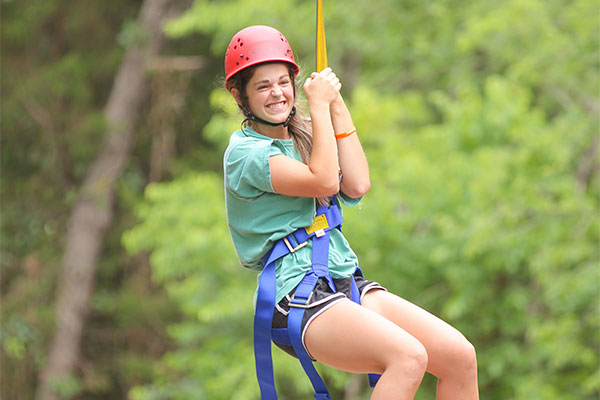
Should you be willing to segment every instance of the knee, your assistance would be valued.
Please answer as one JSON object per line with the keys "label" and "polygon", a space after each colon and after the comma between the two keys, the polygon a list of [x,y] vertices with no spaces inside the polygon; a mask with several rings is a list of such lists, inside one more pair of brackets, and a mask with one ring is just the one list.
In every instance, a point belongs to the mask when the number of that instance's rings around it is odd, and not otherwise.
{"label": "knee", "polygon": [[464,376],[470,376],[477,375],[477,364],[476,351],[474,347],[464,336],[460,335],[460,337],[453,341],[450,350],[452,360],[450,362],[453,366],[452,370],[457,374]]}
{"label": "knee", "polygon": [[421,343],[417,341],[417,344],[413,346],[411,350],[407,356],[407,361],[410,371],[411,375],[420,380],[421,380],[427,369],[428,365],[428,356],[427,352],[425,348]]}
{"label": "knee", "polygon": [[399,343],[398,346],[389,353],[390,358],[385,369],[385,371],[393,373],[418,384],[421,380],[427,369],[428,363],[428,357],[426,348],[416,339],[409,344],[405,342]]}

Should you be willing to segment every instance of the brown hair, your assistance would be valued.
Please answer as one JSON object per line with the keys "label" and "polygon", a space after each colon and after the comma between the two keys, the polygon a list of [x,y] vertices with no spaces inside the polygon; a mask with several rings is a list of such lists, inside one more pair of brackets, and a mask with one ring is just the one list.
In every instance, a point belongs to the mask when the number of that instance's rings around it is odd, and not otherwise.
{"label": "brown hair", "polygon": [[[305,164],[309,163],[312,150],[312,123],[303,116],[307,114],[297,98],[298,89],[296,82],[294,71],[294,67],[290,64],[286,63],[294,90],[295,105],[297,110],[296,114],[292,117],[288,126],[288,130],[293,140],[302,160]],[[252,114],[249,108],[248,97],[246,87],[254,73],[256,66],[252,66],[241,71],[230,78],[226,83],[227,90],[230,91],[235,87],[240,93],[241,104],[238,105],[243,114],[247,117],[242,123],[242,128],[250,125],[250,120],[248,117]],[[323,205],[327,203],[327,199],[318,198],[318,202]]]}

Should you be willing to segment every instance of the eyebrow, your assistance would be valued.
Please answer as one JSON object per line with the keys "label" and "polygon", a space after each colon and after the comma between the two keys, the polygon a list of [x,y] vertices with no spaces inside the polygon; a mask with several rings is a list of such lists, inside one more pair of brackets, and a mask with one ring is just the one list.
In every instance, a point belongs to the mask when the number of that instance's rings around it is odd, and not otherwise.
{"label": "eyebrow", "polygon": [[[262,84],[268,83],[271,81],[268,79],[269,78],[265,79],[255,82],[254,85],[255,86]],[[290,76],[287,74],[283,74],[277,79],[280,80],[283,78],[286,78]]]}

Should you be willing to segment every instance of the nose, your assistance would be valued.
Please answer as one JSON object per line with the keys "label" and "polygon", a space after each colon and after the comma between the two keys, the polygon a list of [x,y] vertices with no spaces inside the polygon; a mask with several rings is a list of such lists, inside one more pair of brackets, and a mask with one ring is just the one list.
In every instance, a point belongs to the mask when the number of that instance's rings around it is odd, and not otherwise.
{"label": "nose", "polygon": [[283,92],[280,86],[276,85],[274,85],[272,89],[272,93],[275,95],[281,95]]}

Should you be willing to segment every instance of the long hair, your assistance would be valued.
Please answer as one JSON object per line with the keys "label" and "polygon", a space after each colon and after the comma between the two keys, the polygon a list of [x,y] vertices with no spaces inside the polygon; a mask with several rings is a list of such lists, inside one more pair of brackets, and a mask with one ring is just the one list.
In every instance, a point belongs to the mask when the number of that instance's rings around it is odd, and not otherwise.
{"label": "long hair", "polygon": [[[286,63],[294,90],[294,95],[295,105],[297,110],[296,114],[292,117],[288,126],[288,131],[292,138],[299,153],[303,163],[309,164],[312,151],[313,140],[312,139],[312,123],[305,117],[306,113],[301,101],[298,101],[297,97],[298,89],[293,68],[291,64]],[[240,96],[241,104],[238,104],[239,108],[246,117],[251,115],[246,87],[254,73],[256,66],[252,66],[241,71],[234,75],[227,81],[226,86],[229,92],[235,87],[239,92]],[[250,120],[247,118],[242,122],[242,127],[250,126]],[[319,204],[327,204],[328,199],[318,198]]]}

